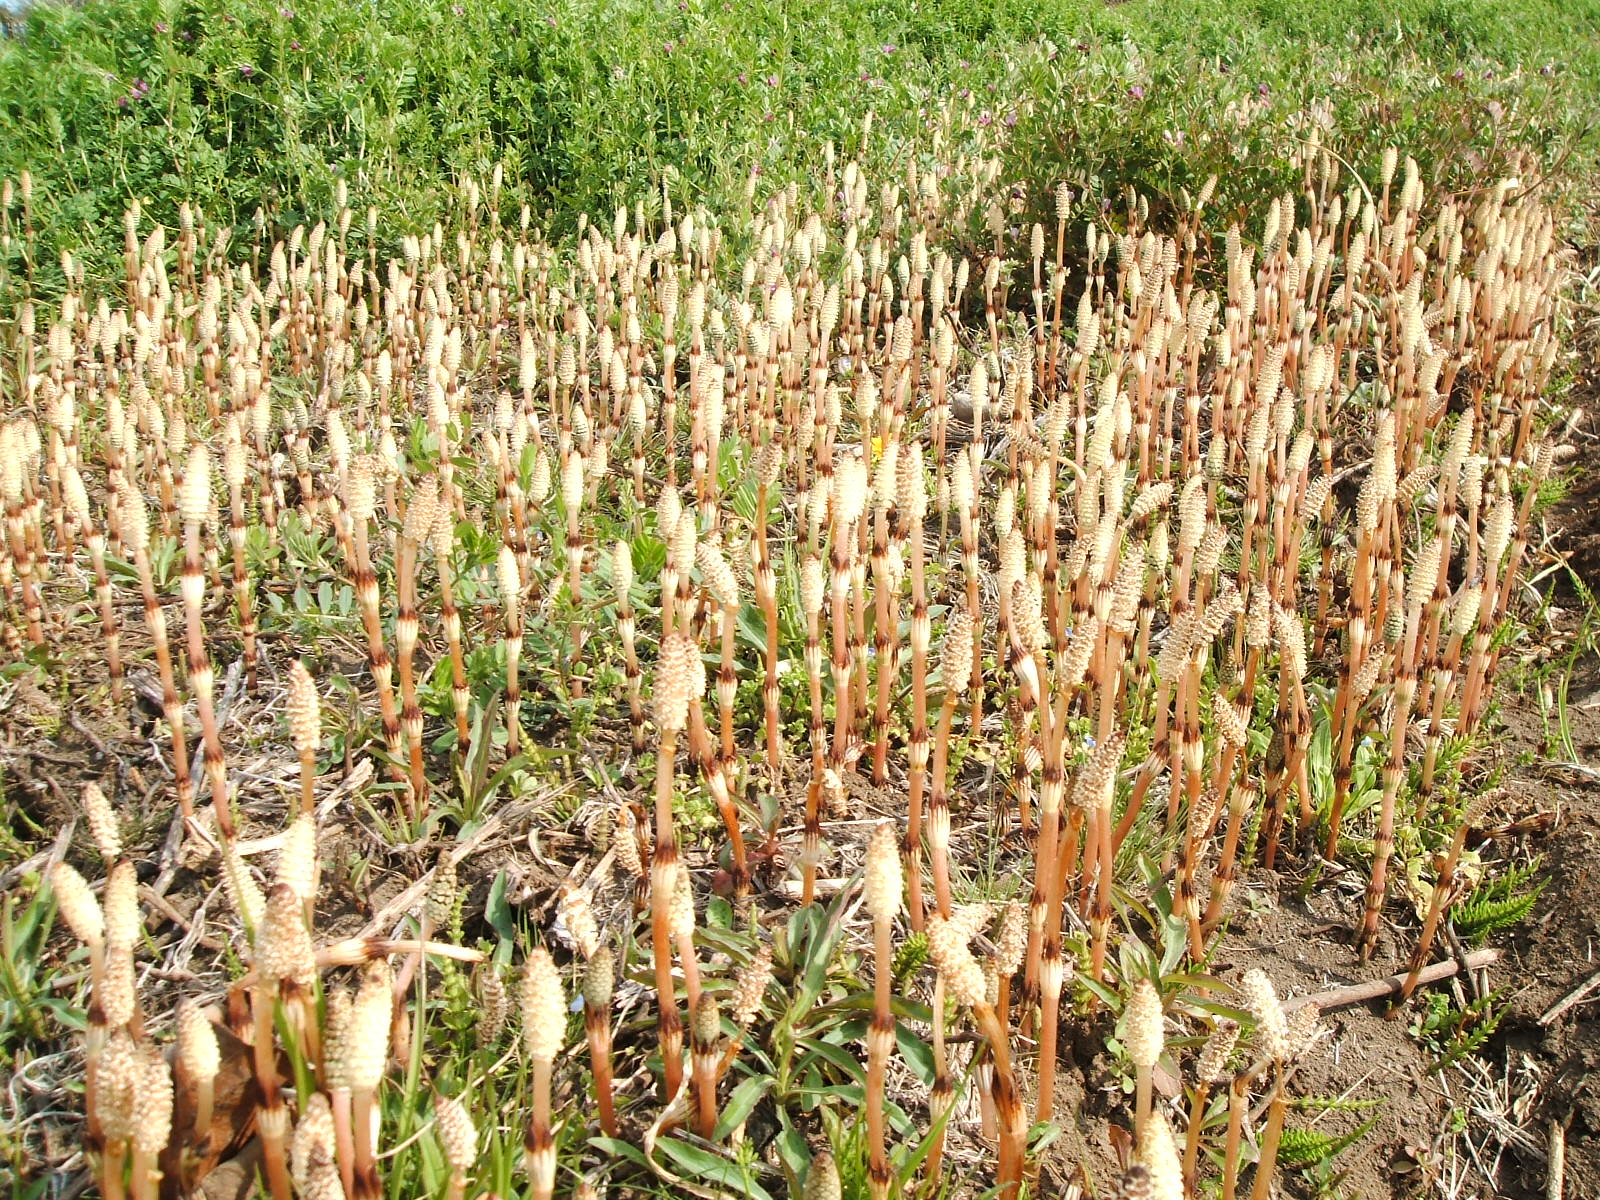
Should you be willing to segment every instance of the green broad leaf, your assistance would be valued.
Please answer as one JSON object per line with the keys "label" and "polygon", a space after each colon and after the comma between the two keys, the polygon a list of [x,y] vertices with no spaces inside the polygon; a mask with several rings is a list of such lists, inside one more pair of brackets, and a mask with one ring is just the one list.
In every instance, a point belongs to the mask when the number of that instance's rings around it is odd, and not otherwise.
{"label": "green broad leaf", "polygon": [[860,1107],[865,1106],[865,1084],[823,1084],[807,1090],[812,1097],[833,1097],[846,1101],[849,1106]]}
{"label": "green broad leaf", "polygon": [[899,1105],[891,1099],[885,1098],[885,1113],[889,1128],[904,1143],[915,1142],[921,1134],[918,1122]]}
{"label": "green broad leaf", "polygon": [[130,562],[113,556],[108,553],[104,556],[104,561],[109,577],[137,581],[139,577],[136,567]]}
{"label": "green broad leaf", "polygon": [[809,1168],[811,1157],[804,1135],[792,1126],[786,1109],[780,1106],[777,1111],[782,1130],[775,1140],[778,1153],[790,1178],[792,1195]]}
{"label": "green broad leaf", "polygon": [[1037,1154],[1054,1142],[1061,1136],[1062,1131],[1059,1125],[1052,1122],[1041,1122],[1033,1125],[1028,1132],[1026,1144],[1029,1148],[1029,1154]]}
{"label": "green broad leaf", "polygon": [[519,754],[503,764],[484,784],[482,794],[476,799],[480,806],[492,798],[504,781],[514,773],[526,767],[528,762],[527,756]]}
{"label": "green broad leaf", "polygon": [[[866,1038],[870,1025],[870,1018],[866,1016],[842,1020],[827,1032],[823,1040],[830,1044],[847,1046]],[[858,1005],[848,1007],[841,1005],[828,1006],[824,1011],[830,1016],[847,1012],[854,1007],[869,1008],[866,997],[856,997]]]}
{"label": "green broad leaf", "polygon": [[781,948],[787,952],[786,956],[797,972],[803,969],[803,963],[799,957],[808,946],[816,926],[818,916],[815,905],[798,909],[792,913],[786,924],[784,942]]}
{"label": "green broad leaf", "polygon": [[726,900],[719,896],[714,896],[708,899],[705,920],[705,926],[726,930],[732,930],[734,916],[732,907]]}
{"label": "green broad leaf", "polygon": [[753,1200],[772,1200],[771,1195],[756,1182],[748,1168],[686,1142],[671,1138],[666,1138],[655,1143],[660,1152],[682,1169],[702,1179],[727,1187],[737,1194],[749,1197]]}
{"label": "green broad leaf", "polygon": [[1163,978],[1175,970],[1182,961],[1187,951],[1187,925],[1183,918],[1167,913],[1163,918],[1163,952],[1160,965],[1160,973]]}
{"label": "green broad leaf", "polygon": [[932,1047],[924,1041],[904,1023],[896,1022],[895,1029],[896,1044],[901,1057],[912,1069],[924,1085],[931,1086],[935,1076],[935,1067]]}
{"label": "green broad leaf", "polygon": [[1191,972],[1181,972],[1177,973],[1164,974],[1161,982],[1165,988],[1191,989],[1203,992],[1222,990],[1226,985],[1213,977]]}
{"label": "green broad leaf", "polygon": [[831,1064],[851,1077],[860,1080],[865,1080],[865,1066],[849,1051],[842,1047],[823,1042],[816,1042],[811,1044],[808,1050],[797,1063],[796,1074],[801,1073],[814,1066],[821,1060]]}
{"label": "green broad leaf", "polygon": [[1115,1011],[1121,1010],[1121,997],[1117,989],[1104,983],[1085,976],[1080,976],[1078,982],[1099,1000]]}
{"label": "green broad leaf", "polygon": [[485,914],[488,922],[502,940],[509,943],[515,940],[515,924],[511,907],[507,899],[507,875],[503,869],[495,875],[486,901]]}
{"label": "green broad leaf", "polygon": [[[816,914],[813,934],[806,949],[805,965],[801,990],[806,1008],[810,1007],[821,994],[826,983],[827,972],[845,932],[842,919],[843,905],[850,897],[849,889],[841,893],[829,910],[824,925],[820,914]],[[815,914],[815,909],[805,910]]]}
{"label": "green broad leaf", "polygon": [[733,1130],[745,1122],[763,1097],[770,1091],[775,1081],[768,1075],[748,1077],[734,1088],[724,1105],[712,1139],[720,1143],[732,1134]]}
{"label": "green broad leaf", "polygon": [[736,628],[741,640],[763,654],[767,645],[765,619],[760,607],[752,603],[745,603],[739,608],[736,619]]}
{"label": "green broad leaf", "polygon": [[642,1150],[636,1146],[624,1140],[601,1136],[595,1136],[588,1140],[590,1145],[603,1152],[623,1158],[636,1164],[642,1168],[649,1169],[649,1165]]}

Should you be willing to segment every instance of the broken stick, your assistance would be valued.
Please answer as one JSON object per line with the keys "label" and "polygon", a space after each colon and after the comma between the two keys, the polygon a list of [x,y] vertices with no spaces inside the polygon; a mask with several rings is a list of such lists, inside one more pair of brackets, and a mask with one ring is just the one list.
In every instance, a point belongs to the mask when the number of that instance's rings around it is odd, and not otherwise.
{"label": "broken stick", "polygon": [[[1399,991],[1409,973],[1399,973],[1367,982],[1347,985],[1321,992],[1288,998],[1283,1001],[1283,1008],[1289,1012],[1308,1003],[1315,1003],[1323,1012],[1385,997]],[[1418,974],[1417,985],[1431,984],[1455,975],[1463,965],[1461,961],[1451,959],[1427,966]],[[1492,964],[1500,958],[1502,952],[1497,949],[1485,949],[1468,954],[1463,963],[1469,971]]]}

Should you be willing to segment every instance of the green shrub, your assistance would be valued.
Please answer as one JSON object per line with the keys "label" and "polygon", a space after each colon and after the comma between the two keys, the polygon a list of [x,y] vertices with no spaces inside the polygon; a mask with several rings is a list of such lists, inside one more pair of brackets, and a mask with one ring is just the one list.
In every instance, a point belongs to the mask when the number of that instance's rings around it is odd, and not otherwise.
{"label": "green shrub", "polygon": [[1523,146],[1567,167],[1582,161],[1600,92],[1600,2],[1480,0],[1245,0],[1103,3],[1099,0],[849,0],[795,7],[772,0],[562,0],[536,9],[507,0],[94,0],[34,6],[0,47],[0,173],[35,176],[35,287],[48,292],[59,249],[80,250],[95,274],[116,270],[121,211],[133,196],[168,224],[186,197],[202,204],[210,221],[242,226],[260,214],[275,232],[326,214],[338,180],[397,219],[389,229],[431,221],[438,196],[457,175],[505,169],[508,208],[525,201],[559,227],[648,195],[664,175],[682,199],[737,206],[752,171],[780,181],[816,171],[826,142],[856,153],[869,109],[877,119],[865,159],[875,168],[899,168],[907,147],[952,106],[974,129],[993,124],[1009,146],[1003,174],[1038,199],[1065,177],[1095,205],[1116,201],[1128,185],[1172,199],[1218,173],[1220,210],[1295,182],[1294,153],[1315,124],[1346,159],[1368,162],[1384,144],[1405,146],[1435,183],[1458,188],[1506,167]]}

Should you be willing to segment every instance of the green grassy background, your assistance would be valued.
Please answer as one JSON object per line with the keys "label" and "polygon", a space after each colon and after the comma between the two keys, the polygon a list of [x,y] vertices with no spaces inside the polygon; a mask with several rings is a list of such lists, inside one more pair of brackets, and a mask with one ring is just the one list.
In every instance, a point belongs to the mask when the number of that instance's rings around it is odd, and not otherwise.
{"label": "green grassy background", "polygon": [[[239,225],[261,213],[275,231],[327,211],[337,179],[348,180],[354,202],[379,204],[393,229],[431,223],[449,181],[502,163],[508,187],[559,235],[578,215],[648,195],[664,173],[682,197],[721,206],[738,201],[752,169],[779,180],[813,170],[827,140],[886,169],[926,145],[925,129],[953,109],[959,127],[997,124],[1007,132],[1005,172],[1032,198],[1066,177],[1093,203],[1118,198],[1128,184],[1161,199],[1219,172],[1223,211],[1293,182],[1292,152],[1307,134],[1306,113],[1323,112],[1325,140],[1354,163],[1392,142],[1415,154],[1432,182],[1463,188],[1507,166],[1512,149],[1530,147],[1565,180],[1593,158],[1600,101],[1600,0],[1129,0],[918,0],[792,4],[774,0],[563,0],[537,5],[507,0],[92,0],[81,5],[36,4],[0,43],[0,174],[33,173],[42,288],[58,248],[82,249],[96,271],[115,263],[123,206],[139,196],[155,219],[171,222],[182,198],[200,201],[210,219]],[[872,142],[860,146],[862,115],[878,114]]]}

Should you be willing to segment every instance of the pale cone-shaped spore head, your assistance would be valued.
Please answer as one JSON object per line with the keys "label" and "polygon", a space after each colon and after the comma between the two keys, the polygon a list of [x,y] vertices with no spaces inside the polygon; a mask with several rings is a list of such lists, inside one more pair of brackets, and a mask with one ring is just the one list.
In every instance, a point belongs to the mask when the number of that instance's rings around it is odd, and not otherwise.
{"label": "pale cone-shaped spore head", "polygon": [[449,503],[441,499],[437,509],[434,522],[428,534],[429,544],[437,559],[446,564],[453,552],[456,536],[456,530],[453,511]]}
{"label": "pale cone-shaped spore head", "polygon": [[298,900],[304,901],[314,899],[318,854],[316,818],[310,813],[301,812],[295,816],[284,833],[276,864],[275,881],[288,887]]}
{"label": "pale cone-shaped spore head", "polygon": [[957,609],[951,613],[946,623],[940,663],[944,686],[947,691],[956,692],[964,690],[970,674],[973,654],[975,632],[973,619],[966,611]]}
{"label": "pale cone-shaped spore head", "polygon": [[247,465],[246,453],[239,428],[236,422],[230,422],[224,444],[224,477],[230,491],[242,488],[246,477]]}
{"label": "pale cone-shaped spore head", "polygon": [[770,489],[779,480],[783,465],[783,455],[781,447],[777,443],[769,442],[760,448],[756,456],[754,467],[756,478],[761,485]]}
{"label": "pale cone-shaped spore head", "polygon": [[914,525],[925,520],[928,508],[928,495],[923,463],[923,455],[920,443],[910,442],[902,445],[896,475],[896,507],[909,523]]}
{"label": "pale cone-shaped spore head", "polygon": [[447,926],[454,916],[459,890],[456,866],[449,852],[441,853],[427,891],[425,910],[427,915],[437,928]]}
{"label": "pale cone-shaped spore head", "polygon": [[140,922],[137,876],[132,862],[124,860],[113,865],[108,874],[102,898],[106,940],[109,945],[131,948],[137,940]]}
{"label": "pale cone-shaped spore head", "polygon": [[552,485],[552,471],[549,456],[541,452],[535,455],[529,481],[528,498],[531,503],[537,506],[543,503],[550,493]]}
{"label": "pale cone-shaped spore head", "polygon": [[691,1020],[691,1035],[693,1044],[698,1048],[714,1047],[721,1037],[721,1014],[715,998],[710,992],[702,991],[697,1001]]}
{"label": "pale cone-shaped spore head", "polygon": [[583,499],[585,475],[585,460],[582,454],[575,450],[566,456],[562,464],[561,481],[562,503],[568,515],[579,512]]}
{"label": "pale cone-shaped spore head", "polygon": [[455,1173],[463,1173],[471,1168],[477,1157],[477,1132],[470,1115],[458,1097],[437,1096],[434,1103],[437,1135],[446,1161]]}
{"label": "pale cone-shaped spore head", "polygon": [[1145,1126],[1144,1137],[1136,1152],[1136,1160],[1150,1170],[1151,1200],[1184,1200],[1184,1193],[1181,1158],[1170,1127],[1162,1113],[1153,1113]]}
{"label": "pale cone-shaped spore head", "polygon": [[1118,770],[1126,743],[1126,736],[1120,729],[1099,743],[1081,770],[1074,787],[1071,803],[1082,811],[1092,811],[1098,808],[1109,808],[1113,801]]}
{"label": "pale cone-shaped spore head", "polygon": [[497,573],[503,602],[508,612],[515,618],[520,618],[522,602],[521,592],[522,584],[517,556],[510,546],[502,544],[497,557]]}
{"label": "pale cone-shaped spore head", "polygon": [[316,972],[314,948],[304,920],[302,900],[288,884],[278,883],[268,893],[262,924],[256,931],[255,969],[264,983],[288,984],[309,989]]}
{"label": "pale cone-shaped spore head", "polygon": [[634,572],[631,547],[626,540],[619,539],[615,545],[612,562],[612,576],[616,596],[619,602],[627,608],[631,603],[629,599],[634,579]]}
{"label": "pale cone-shaped spore head", "polygon": [[210,507],[211,478],[210,453],[204,443],[196,442],[190,450],[178,499],[180,517],[185,525],[197,525],[206,521]]}
{"label": "pale cone-shaped spore head", "polygon": [[315,753],[320,744],[321,732],[320,701],[316,684],[310,672],[301,661],[297,660],[290,665],[288,690],[286,700],[286,719],[294,746],[298,754]]}
{"label": "pale cone-shaped spore head", "polygon": [[141,1076],[141,1066],[137,1047],[126,1031],[119,1027],[114,1029],[101,1052],[96,1075],[96,1114],[104,1139],[111,1144],[126,1142],[133,1134],[135,1119],[135,1099]]}
{"label": "pale cone-shaped spore head", "polygon": [[521,997],[525,1048],[531,1060],[551,1063],[559,1053],[564,1040],[566,1007],[559,972],[548,950],[536,946],[529,954],[524,968]]}
{"label": "pale cone-shaped spore head", "polygon": [[87,489],[81,474],[76,467],[69,464],[63,476],[63,490],[65,503],[68,511],[81,527],[91,526],[92,514]]}
{"label": "pale cone-shaped spore head", "polygon": [[353,520],[358,523],[371,520],[376,510],[377,480],[384,469],[384,464],[378,456],[369,454],[355,456],[346,472],[344,497],[346,506]]}
{"label": "pale cone-shaped spore head", "polygon": [[119,490],[119,509],[122,537],[130,552],[136,556],[147,551],[149,543],[149,514],[143,497],[137,489],[124,482]]}
{"label": "pale cone-shaped spore head", "polygon": [[1319,1040],[1321,1032],[1321,1010],[1315,1002],[1305,1001],[1288,1016],[1287,1031],[1290,1058],[1301,1059]]}
{"label": "pale cone-shaped spore head", "polygon": [[87,946],[98,946],[104,943],[104,921],[102,909],[86,880],[74,867],[64,861],[56,863],[51,869],[50,878],[59,914],[78,939]]}
{"label": "pale cone-shaped spore head", "polygon": [[736,1023],[743,1027],[748,1027],[759,1012],[766,989],[772,977],[773,965],[773,955],[770,945],[763,945],[752,960],[741,970],[736,978],[731,1007],[731,1012]]}
{"label": "pale cone-shaped spore head", "polygon": [[1246,972],[1237,988],[1244,1006],[1256,1023],[1255,1038],[1258,1049],[1266,1057],[1280,1061],[1288,1059],[1291,1048],[1288,1033],[1288,1024],[1275,988],[1266,973],[1259,968],[1253,968]]}
{"label": "pale cone-shaped spore head", "polygon": [[970,459],[966,454],[957,452],[950,477],[950,494],[953,507],[958,511],[968,511],[972,509],[975,496]]}
{"label": "pale cone-shaped spore head", "polygon": [[852,455],[842,459],[835,467],[835,518],[841,528],[847,527],[859,520],[865,511],[870,493],[870,481],[868,469],[863,461],[857,456]]}
{"label": "pale cone-shaped spore head", "polygon": [[365,1091],[375,1089],[381,1081],[387,1061],[393,994],[392,976],[386,961],[378,960],[368,965],[351,1009],[345,1059],[346,1073],[352,1090]]}
{"label": "pale cone-shaped spore head", "polygon": [[120,858],[122,851],[122,841],[115,812],[105,793],[96,782],[91,781],[85,784],[82,797],[83,804],[91,835],[102,855],[108,862]]}
{"label": "pale cone-shaped spore head", "polygon": [[1219,1024],[1207,1039],[1196,1067],[1196,1079],[1203,1084],[1214,1084],[1225,1078],[1228,1062],[1238,1042],[1240,1030],[1236,1022],[1226,1021]]}
{"label": "pale cone-shaped spore head", "polygon": [[507,990],[496,969],[490,964],[478,978],[478,996],[480,1003],[480,1016],[477,1028],[477,1034],[483,1043],[492,1045],[497,1042],[507,1023],[510,1006]]}
{"label": "pale cone-shaped spore head", "polygon": [[681,862],[676,865],[673,875],[672,895],[669,910],[669,924],[673,937],[681,941],[692,939],[695,929],[695,914],[692,888],[688,871]]}
{"label": "pale cone-shaped spore head", "polygon": [[428,539],[436,522],[440,505],[438,479],[430,475],[422,480],[412,492],[402,529],[402,538],[416,545],[420,545]]}
{"label": "pale cone-shaped spore head", "polygon": [[960,923],[935,915],[929,918],[927,933],[929,953],[952,998],[961,1004],[971,1006],[983,1003],[986,995],[986,982],[981,968],[968,947],[970,933]]}
{"label": "pale cone-shaped spore head", "polygon": [[1125,1043],[1131,1060],[1136,1067],[1152,1068],[1160,1057],[1164,1044],[1162,1001],[1158,990],[1148,978],[1139,978],[1134,984],[1125,1009],[1126,1032]]}
{"label": "pale cone-shaped spore head", "polygon": [[222,868],[225,888],[236,911],[252,928],[259,928],[264,915],[265,899],[242,856],[233,844],[224,848]]}
{"label": "pale cone-shaped spore head", "polygon": [[805,558],[802,564],[801,583],[802,607],[808,618],[813,617],[821,612],[824,594],[824,576],[822,563],[819,557],[811,555]]}
{"label": "pale cone-shaped spore head", "polygon": [[349,1069],[351,1031],[354,1007],[350,991],[342,985],[331,988],[326,994],[323,1045],[327,1076],[326,1086],[333,1090],[350,1090],[352,1085]]}
{"label": "pale cone-shaped spore head", "polygon": [[671,565],[681,576],[686,574],[694,567],[698,537],[698,524],[694,510],[687,510],[680,514],[675,532],[670,542],[669,553]]}
{"label": "pale cone-shaped spore head", "polygon": [[1225,745],[1240,747],[1246,744],[1248,731],[1237,708],[1219,692],[1213,697],[1212,710],[1216,723],[1220,739]]}
{"label": "pale cone-shaped spore head", "polygon": [[738,581],[726,557],[719,548],[707,543],[700,543],[696,549],[697,562],[707,589],[718,605],[730,612],[739,608]]}
{"label": "pale cone-shaped spore head", "polygon": [[127,1025],[133,1018],[137,1003],[137,995],[134,960],[131,946],[108,943],[103,973],[98,995],[103,1016],[108,1028],[117,1029]]}
{"label": "pale cone-shaped spore head", "polygon": [[900,911],[903,885],[902,872],[896,829],[892,823],[885,821],[874,827],[867,849],[863,888],[863,904],[875,921],[892,922]]}
{"label": "pale cone-shaped spore head", "polygon": [[664,487],[659,496],[656,508],[658,534],[664,542],[670,542],[676,532],[683,509],[681,496],[676,488]]}
{"label": "pale cone-shaped spore head", "polygon": [[334,1161],[336,1138],[336,1126],[328,1098],[322,1092],[313,1092],[304,1105],[290,1142],[290,1174],[296,1188],[303,1194],[309,1189],[314,1189],[320,1165]]}
{"label": "pale cone-shaped spore head", "polygon": [[680,631],[674,631],[663,642],[658,663],[653,700],[654,718],[664,732],[679,732],[687,725],[690,702],[697,697],[694,685],[699,652],[694,642]]}
{"label": "pale cone-shaped spore head", "polygon": [[1000,924],[996,937],[996,951],[997,965],[1003,974],[1009,976],[1020,967],[1026,950],[1027,932],[1027,915],[1024,906],[1016,900],[1010,900],[1002,912]]}
{"label": "pale cone-shaped spore head", "polygon": [[165,1057],[154,1043],[144,1043],[139,1050],[138,1076],[134,1095],[133,1112],[134,1126],[131,1136],[135,1151],[155,1158],[166,1146],[171,1134],[174,1097],[173,1079]]}
{"label": "pale cone-shaped spore head", "polygon": [[198,1084],[214,1080],[220,1068],[220,1050],[214,1026],[200,1005],[190,997],[184,997],[177,1007],[176,1033],[177,1061],[186,1076]]}
{"label": "pale cone-shaped spore head", "polygon": [[582,994],[586,1009],[605,1015],[609,1013],[615,986],[615,958],[611,948],[601,945],[589,959],[585,967],[582,985]]}
{"label": "pale cone-shaped spore head", "polygon": [[812,1157],[803,1189],[803,1200],[842,1200],[842,1184],[837,1164],[833,1154],[826,1150],[821,1150]]}

